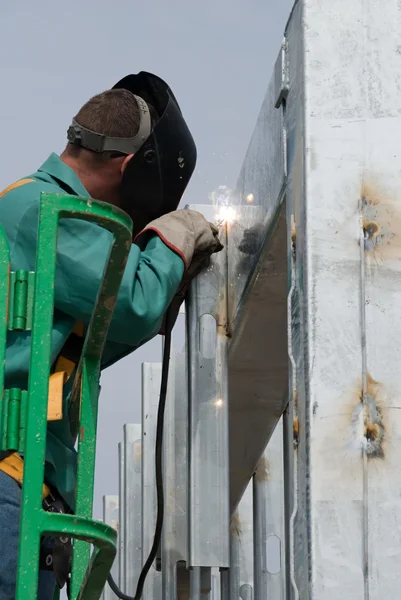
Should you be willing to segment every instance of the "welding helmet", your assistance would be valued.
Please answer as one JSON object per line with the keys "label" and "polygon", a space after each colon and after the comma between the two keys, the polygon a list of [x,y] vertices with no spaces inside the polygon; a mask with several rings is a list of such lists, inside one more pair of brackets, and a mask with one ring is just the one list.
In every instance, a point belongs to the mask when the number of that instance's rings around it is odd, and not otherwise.
{"label": "welding helmet", "polygon": [[[196,146],[173,93],[167,84],[160,78],[150,73],[142,72],[124,77],[112,89],[122,88],[130,91],[136,98],[140,114],[139,130],[134,138],[113,138],[85,129],[74,120],[68,131],[68,141],[72,143],[96,152],[117,152],[134,155],[128,162],[122,177],[120,205],[131,217],[134,223],[134,232],[138,232],[152,220],[176,209],[193,173],[196,163]],[[149,104],[155,114],[152,122]]]}

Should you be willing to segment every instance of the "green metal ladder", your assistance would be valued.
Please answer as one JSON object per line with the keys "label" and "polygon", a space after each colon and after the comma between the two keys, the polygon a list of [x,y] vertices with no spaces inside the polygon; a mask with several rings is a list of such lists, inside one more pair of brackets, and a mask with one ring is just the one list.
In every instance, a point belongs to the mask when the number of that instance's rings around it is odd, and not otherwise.
{"label": "green metal ladder", "polygon": [[[36,600],[39,566],[40,537],[44,535],[62,535],[74,539],[71,590],[73,600],[97,600],[100,596],[116,554],[116,531],[102,522],[92,521],[92,514],[98,402],[101,357],[132,239],[132,221],[124,212],[110,205],[89,199],[59,194],[41,194],[36,264],[35,273],[24,271],[10,272],[10,257],[7,239],[0,226],[0,339],[5,340],[0,346],[0,449],[17,451],[24,454],[24,480],[23,484],[16,600]],[[56,264],[57,237],[59,221],[66,218],[82,219],[93,222],[111,232],[113,239],[93,313],[86,335],[80,362],[76,371],[70,403],[71,429],[75,440],[79,430],[86,434],[79,437],[75,515],[44,512],[42,505],[42,488],[44,476],[48,398]],[[31,358],[28,390],[4,390],[5,342],[8,330],[31,330]]]}

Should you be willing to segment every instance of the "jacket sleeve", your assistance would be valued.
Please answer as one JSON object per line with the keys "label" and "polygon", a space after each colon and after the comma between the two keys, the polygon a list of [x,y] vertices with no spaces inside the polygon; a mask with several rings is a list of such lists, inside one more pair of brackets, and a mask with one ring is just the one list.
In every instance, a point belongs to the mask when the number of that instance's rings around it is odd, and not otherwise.
{"label": "jacket sleeve", "polygon": [[[161,328],[163,316],[177,291],[180,285],[184,270],[184,264],[181,258],[172,250],[155,234],[150,237],[142,251],[134,243],[131,247],[108,335],[108,341],[137,347],[157,334]],[[76,219],[62,219],[59,228],[55,290],[55,307],[70,316],[87,324],[90,320],[112,239],[111,233],[95,224]],[[32,205],[20,226],[26,253],[31,246],[33,257],[36,253],[36,243],[38,207],[35,214],[27,214],[36,211]]]}

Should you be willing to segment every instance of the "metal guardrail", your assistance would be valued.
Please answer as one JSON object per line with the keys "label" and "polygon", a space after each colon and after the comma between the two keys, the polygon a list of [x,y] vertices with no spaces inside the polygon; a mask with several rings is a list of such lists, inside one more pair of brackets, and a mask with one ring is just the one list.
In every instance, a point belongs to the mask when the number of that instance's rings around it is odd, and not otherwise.
{"label": "metal guardrail", "polygon": [[[203,536],[211,557],[203,564],[190,568],[188,542],[191,524],[188,458],[190,445],[186,363],[184,354],[172,354],[164,439],[164,467],[165,517],[159,564],[152,566],[144,597],[154,600],[170,600],[187,598],[191,600],[231,600],[235,598],[246,600],[265,600],[269,597],[279,600],[285,599],[284,562],[284,495],[282,422],[280,422],[233,517],[219,524],[211,507]],[[120,485],[125,513],[123,533],[120,513],[118,564],[113,565],[114,573],[125,573],[125,578],[119,580],[122,591],[133,595],[142,565],[146,559],[153,537],[155,517],[155,492],[153,462],[155,441],[154,436],[160,369],[160,364],[146,364],[143,368],[143,423],[124,425],[124,441],[121,445],[120,468],[124,485]],[[208,531],[224,529],[227,536],[228,561],[218,565],[222,544],[213,536],[208,537]],[[114,524],[118,509],[118,498],[106,496],[105,501],[105,521]],[[211,497],[201,496],[210,508],[220,496],[220,490],[214,491],[213,484],[206,487]],[[115,600],[109,589],[104,595],[104,600]]]}

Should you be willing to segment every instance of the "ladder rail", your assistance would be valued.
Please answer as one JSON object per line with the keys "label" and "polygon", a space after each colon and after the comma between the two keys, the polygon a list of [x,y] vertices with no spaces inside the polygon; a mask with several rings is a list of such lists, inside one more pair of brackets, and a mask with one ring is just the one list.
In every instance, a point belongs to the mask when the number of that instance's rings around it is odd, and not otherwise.
{"label": "ladder rail", "polygon": [[[48,533],[66,534],[78,540],[74,546],[72,586],[72,597],[82,599],[99,597],[114,559],[116,535],[114,530],[108,526],[91,521],[92,512],[96,442],[97,413],[101,357],[132,239],[132,223],[128,215],[110,205],[84,198],[59,194],[42,194],[40,204],[32,334],[32,347],[26,411],[26,431],[24,453],[25,478],[23,484],[16,600],[35,599],[39,568],[39,542],[42,535]],[[46,417],[50,363],[58,225],[61,218],[85,219],[109,230],[113,235],[113,240],[74,381],[71,402],[72,430],[74,438],[79,431],[76,497],[76,516],[45,513],[42,508],[42,489],[44,470],[47,421]],[[89,563],[89,546],[88,541],[96,548]]]}

